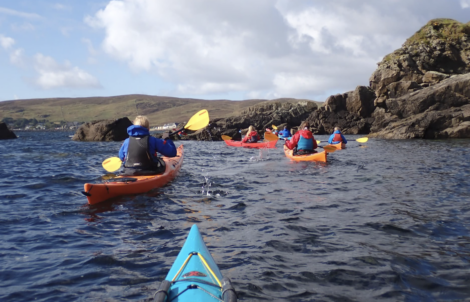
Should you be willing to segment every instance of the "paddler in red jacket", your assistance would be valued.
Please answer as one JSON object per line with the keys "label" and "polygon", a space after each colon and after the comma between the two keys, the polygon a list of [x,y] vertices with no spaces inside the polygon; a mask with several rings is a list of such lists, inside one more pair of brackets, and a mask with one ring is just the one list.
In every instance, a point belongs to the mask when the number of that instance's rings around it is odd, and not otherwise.
{"label": "paddler in red jacket", "polygon": [[259,141],[260,139],[260,137],[256,130],[255,130],[253,126],[249,126],[246,136],[243,138],[242,143],[254,143]]}
{"label": "paddler in red jacket", "polygon": [[303,122],[299,128],[300,130],[296,132],[290,140],[285,140],[285,144],[289,149],[294,150],[294,154],[298,155],[316,153],[315,149],[318,147],[315,139],[312,133],[309,129],[310,126],[308,122]]}
{"label": "paddler in red jacket", "polygon": [[342,143],[343,145],[347,144],[347,140],[346,139],[341,132],[338,126],[334,128],[334,133],[330,136],[328,142],[331,144],[337,144]]}

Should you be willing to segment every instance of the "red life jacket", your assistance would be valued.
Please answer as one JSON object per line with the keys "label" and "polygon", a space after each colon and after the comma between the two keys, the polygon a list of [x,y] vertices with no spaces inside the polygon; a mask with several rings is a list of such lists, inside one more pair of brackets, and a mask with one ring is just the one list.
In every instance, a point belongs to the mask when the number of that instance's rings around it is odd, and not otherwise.
{"label": "red life jacket", "polygon": [[337,133],[334,135],[333,142],[343,142],[343,140],[340,133]]}

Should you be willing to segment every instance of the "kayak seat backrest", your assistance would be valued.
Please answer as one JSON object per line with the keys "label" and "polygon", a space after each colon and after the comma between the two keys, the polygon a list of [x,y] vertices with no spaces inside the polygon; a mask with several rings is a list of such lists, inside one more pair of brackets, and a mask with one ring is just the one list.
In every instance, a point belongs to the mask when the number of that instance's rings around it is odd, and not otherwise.
{"label": "kayak seat backrest", "polygon": [[229,278],[225,278],[225,276],[222,280],[222,297],[224,302],[236,302],[237,300],[237,296],[234,288]]}
{"label": "kayak seat backrest", "polygon": [[171,282],[167,280],[163,280],[160,285],[157,291],[154,295],[154,302],[164,302],[166,299],[168,295],[168,292],[170,288],[171,284]]}

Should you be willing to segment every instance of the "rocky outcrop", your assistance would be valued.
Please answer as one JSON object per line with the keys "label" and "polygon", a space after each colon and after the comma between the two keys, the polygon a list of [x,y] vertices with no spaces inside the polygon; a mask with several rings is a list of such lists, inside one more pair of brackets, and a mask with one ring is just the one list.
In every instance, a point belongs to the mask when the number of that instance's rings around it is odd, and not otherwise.
{"label": "rocky outcrop", "polygon": [[378,68],[372,75],[370,79],[370,86],[375,92],[378,98],[384,97],[388,97],[397,82],[412,82],[416,83],[412,89],[417,89],[416,85],[428,86],[426,84],[434,84],[448,77],[453,74],[464,74],[470,72],[470,23],[465,24],[449,19],[436,19],[430,21],[422,28],[405,42],[401,48],[388,55],[378,64]]}
{"label": "rocky outcrop", "polygon": [[124,140],[128,138],[127,129],[133,123],[126,117],[114,120],[106,120],[94,121],[81,125],[72,138],[72,140],[79,141],[120,141]]}
{"label": "rocky outcrop", "polygon": [[343,133],[352,134],[368,134],[374,120],[371,116],[375,108],[374,104],[375,94],[369,87],[358,86],[355,90],[347,93],[330,96],[326,101],[324,106],[315,111],[307,118],[315,134],[329,134],[333,132],[335,127],[340,127]]}
{"label": "rocky outcrop", "polygon": [[0,124],[0,139],[16,139],[17,137],[14,132],[9,129],[6,123],[2,122]]}
{"label": "rocky outcrop", "polygon": [[375,110],[372,116],[374,120],[370,136],[401,139],[410,138],[425,138],[470,137],[468,109],[470,94],[470,23],[464,24],[450,19],[436,19],[429,22],[414,35],[407,40],[401,48],[386,56],[370,78],[370,87],[374,90],[377,97],[374,101]]}
{"label": "rocky outcrop", "polygon": [[408,138],[457,138],[470,137],[470,73],[465,75],[453,76],[435,85],[397,98],[390,98],[385,101],[385,107],[374,112],[374,117],[376,121],[371,129],[373,133],[371,136],[387,138],[405,139]]}

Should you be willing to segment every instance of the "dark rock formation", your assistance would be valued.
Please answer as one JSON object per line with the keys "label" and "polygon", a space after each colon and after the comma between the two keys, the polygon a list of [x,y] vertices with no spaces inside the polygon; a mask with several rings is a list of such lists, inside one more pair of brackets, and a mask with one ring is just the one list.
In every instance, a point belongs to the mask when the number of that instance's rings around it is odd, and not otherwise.
{"label": "dark rock formation", "polygon": [[13,131],[12,131],[8,128],[6,123],[0,122],[0,139],[16,139],[17,137]]}
{"label": "dark rock formation", "polygon": [[345,134],[369,134],[376,137],[401,139],[408,138],[470,138],[470,23],[464,24],[450,19],[437,19],[429,22],[405,42],[401,48],[388,55],[378,64],[378,68],[370,77],[370,87],[357,87],[355,91],[331,96],[326,100],[325,105],[314,112],[308,118],[315,133],[324,134],[332,133],[335,126],[340,127]]}
{"label": "dark rock formation", "polygon": [[72,140],[79,141],[120,141],[124,140],[128,138],[127,129],[133,123],[126,117],[115,120],[106,120],[94,121],[81,125],[72,138]]}
{"label": "dark rock formation", "polygon": [[376,121],[371,130],[376,137],[404,139],[407,138],[459,138],[470,137],[470,73],[465,75],[453,76],[435,85],[397,98],[390,98],[385,101],[385,108],[378,109],[373,115]]}
{"label": "dark rock formation", "polygon": [[374,105],[375,94],[370,88],[362,86],[358,86],[356,90],[342,94],[331,96],[326,100],[325,105],[312,113],[307,119],[310,123],[312,130],[318,134],[329,134],[333,132],[335,127],[340,127],[343,133],[352,134],[365,134],[369,133],[372,124],[374,120],[371,116],[375,108]]}
{"label": "dark rock formation", "polygon": [[450,19],[437,19],[429,22],[414,35],[407,40],[401,48],[386,56],[370,78],[370,85],[377,96],[374,102],[375,110],[372,115],[374,122],[371,128],[371,136],[400,139],[407,138],[425,138],[470,137],[468,107],[470,100],[470,23],[464,24]]}
{"label": "dark rock formation", "polygon": [[378,64],[378,68],[372,75],[370,79],[370,86],[375,92],[378,98],[388,96],[392,88],[390,85],[397,82],[414,82],[418,84],[434,84],[448,77],[452,74],[462,74],[470,72],[470,24],[465,24],[449,19],[436,19],[430,21],[422,28],[405,42],[401,48],[388,55]]}

